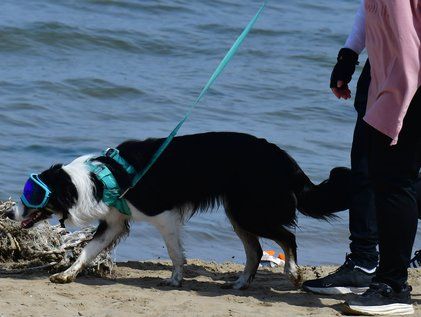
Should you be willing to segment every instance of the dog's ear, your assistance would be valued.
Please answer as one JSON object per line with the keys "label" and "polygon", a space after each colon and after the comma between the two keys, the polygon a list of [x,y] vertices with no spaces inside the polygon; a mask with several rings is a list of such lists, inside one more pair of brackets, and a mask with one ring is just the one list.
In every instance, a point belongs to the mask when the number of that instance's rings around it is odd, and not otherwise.
{"label": "dog's ear", "polygon": [[63,166],[63,164],[55,164],[51,166],[50,169],[50,170],[54,170],[53,171],[61,169]]}

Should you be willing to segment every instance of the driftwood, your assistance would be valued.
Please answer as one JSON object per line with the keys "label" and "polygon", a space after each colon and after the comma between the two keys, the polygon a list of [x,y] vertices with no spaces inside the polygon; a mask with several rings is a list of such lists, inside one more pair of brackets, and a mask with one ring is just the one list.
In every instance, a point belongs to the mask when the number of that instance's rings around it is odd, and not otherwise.
{"label": "driftwood", "polygon": [[[41,222],[31,229],[22,229],[19,222],[13,221],[5,217],[5,213],[15,204],[12,200],[0,202],[0,274],[12,274],[25,273],[46,270],[52,273],[61,271],[69,267],[76,259],[81,252],[83,248],[93,237],[96,227],[91,226],[78,231],[69,232],[57,225],[51,225],[46,221]],[[100,276],[106,276],[112,273],[114,265],[111,255],[111,251],[104,251],[85,269],[84,273]]]}

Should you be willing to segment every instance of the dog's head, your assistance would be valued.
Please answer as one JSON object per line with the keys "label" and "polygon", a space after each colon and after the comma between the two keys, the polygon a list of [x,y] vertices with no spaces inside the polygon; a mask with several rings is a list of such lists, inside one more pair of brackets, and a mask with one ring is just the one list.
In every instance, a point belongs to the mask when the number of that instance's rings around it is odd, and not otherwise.
{"label": "dog's head", "polygon": [[78,197],[78,192],[70,176],[65,170],[62,165],[55,165],[39,174],[32,174],[25,184],[21,199],[21,203],[14,207],[12,211],[7,214],[9,218],[20,221],[23,228],[30,228],[38,222],[45,219],[49,218],[54,214],[60,219],[64,219],[68,217],[70,209],[77,203]]}

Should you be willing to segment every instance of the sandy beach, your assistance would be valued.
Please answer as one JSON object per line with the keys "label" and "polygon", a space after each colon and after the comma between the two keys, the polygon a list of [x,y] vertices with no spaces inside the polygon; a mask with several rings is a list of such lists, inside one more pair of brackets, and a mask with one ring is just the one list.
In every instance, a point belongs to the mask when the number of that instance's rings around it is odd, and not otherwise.
{"label": "sandy beach", "polygon": [[[233,281],[244,266],[231,263],[221,264],[190,260],[186,268],[185,280],[182,288],[177,289],[159,285],[162,279],[170,277],[171,268],[170,263],[163,261],[118,263],[113,278],[79,277],[74,283],[64,285],[54,284],[49,281],[47,274],[13,275],[1,276],[0,285],[0,317],[19,316],[194,316],[341,316],[341,304],[346,296],[317,296],[294,289],[290,282],[282,275],[280,268],[268,268],[260,269],[251,287],[244,291],[222,289],[221,285],[228,281]],[[417,316],[421,316],[421,311],[416,304],[421,301],[421,270],[410,269],[410,283],[414,287],[413,298]],[[326,267],[302,267],[305,280],[331,272],[336,267]]]}

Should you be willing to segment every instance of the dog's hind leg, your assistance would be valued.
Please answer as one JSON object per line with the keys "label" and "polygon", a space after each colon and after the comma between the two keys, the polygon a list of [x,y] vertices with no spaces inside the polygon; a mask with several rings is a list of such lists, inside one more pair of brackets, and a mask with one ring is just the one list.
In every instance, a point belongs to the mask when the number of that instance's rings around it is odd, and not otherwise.
{"label": "dog's hind leg", "polygon": [[294,286],[298,287],[301,285],[302,279],[299,268],[297,264],[297,247],[295,235],[286,229],[282,227],[276,229],[276,238],[270,237],[285,251],[285,261],[284,274],[288,276],[289,279],[293,282]]}
{"label": "dog's hind leg", "polygon": [[263,252],[259,241],[256,235],[246,231],[241,228],[235,221],[231,220],[234,230],[243,243],[246,255],[246,263],[245,268],[243,272],[235,282],[224,285],[223,288],[230,288],[244,290],[242,289],[247,289],[254,278],[260,262]]}
{"label": "dog's hind leg", "polygon": [[182,283],[183,275],[183,268],[186,263],[186,261],[180,238],[180,233],[183,222],[182,215],[176,211],[167,211],[151,218],[150,220],[160,232],[163,237],[169,255],[173,264],[173,269],[171,278],[161,283],[161,285],[180,287]]}
{"label": "dog's hind leg", "polygon": [[69,283],[75,280],[76,276],[83,270],[85,266],[93,260],[100,252],[114,244],[124,233],[128,231],[127,218],[116,211],[109,214],[106,221],[101,221],[93,238],[85,247],[77,259],[68,269],[63,272],[50,276],[50,281],[56,283]]}

